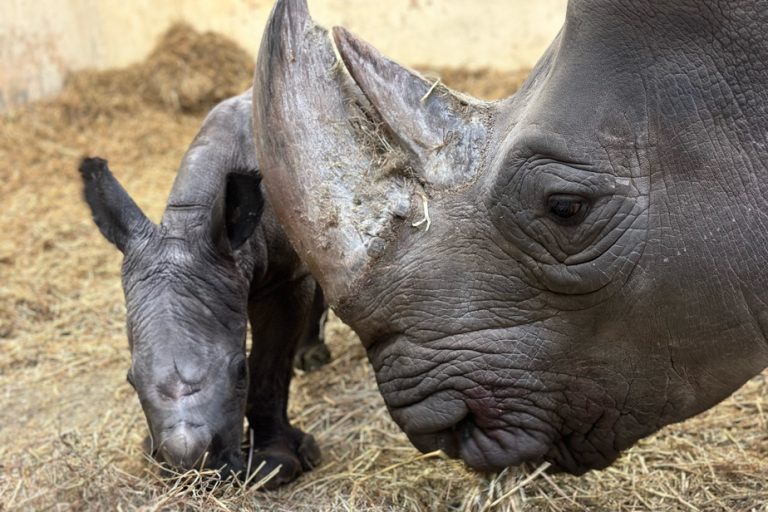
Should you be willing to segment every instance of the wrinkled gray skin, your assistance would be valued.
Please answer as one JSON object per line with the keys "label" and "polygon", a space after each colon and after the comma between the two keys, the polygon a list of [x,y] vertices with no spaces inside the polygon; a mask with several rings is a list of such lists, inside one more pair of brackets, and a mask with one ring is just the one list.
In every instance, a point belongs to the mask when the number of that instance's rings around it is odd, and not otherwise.
{"label": "wrinkled gray skin", "polygon": [[[127,309],[127,328],[132,357],[128,379],[137,391],[149,425],[151,451],[162,460],[181,470],[203,466],[221,470],[224,475],[245,470],[241,446],[244,413],[247,417],[257,452],[251,468],[265,461],[260,477],[283,465],[270,486],[286,483],[319,462],[319,450],[312,437],[290,426],[286,413],[288,387],[292,373],[291,362],[298,343],[303,345],[298,358],[303,366],[325,362],[316,355],[329,355],[321,339],[325,305],[322,293],[295,253],[261,194],[251,123],[251,91],[219,104],[208,117],[185,155],[159,227],[149,221],[114,178],[102,159],[85,159],[80,167],[86,198],[101,233],[124,253],[122,277]],[[246,369],[245,348],[246,328],[249,318],[254,335],[249,363]]]}
{"label": "wrinkled gray skin", "polygon": [[[688,418],[716,404],[768,365],[768,202],[768,35],[768,1],[758,0],[571,0],[563,28],[517,95],[499,102],[481,102],[436,85],[397,65],[341,28],[330,36],[310,20],[304,0],[282,0],[276,5],[264,36],[255,79],[254,117],[264,182],[287,234],[320,283],[338,315],[361,335],[391,415],[421,451],[441,449],[480,470],[494,470],[544,459],[565,472],[579,473],[610,464],[622,450],[665,425]],[[419,224],[427,209],[431,221]]]}

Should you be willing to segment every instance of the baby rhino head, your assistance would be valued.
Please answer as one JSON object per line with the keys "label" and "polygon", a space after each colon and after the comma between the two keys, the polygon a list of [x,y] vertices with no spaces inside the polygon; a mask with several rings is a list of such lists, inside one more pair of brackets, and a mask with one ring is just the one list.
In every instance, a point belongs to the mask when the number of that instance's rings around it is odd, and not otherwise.
{"label": "baby rhino head", "polygon": [[233,253],[253,232],[259,221],[263,205],[257,173],[229,173],[213,205],[187,205],[168,208],[159,227],[151,223],[112,175],[103,159],[93,158],[82,161],[80,172],[84,181],[86,201],[102,234],[124,254],[122,277],[127,309],[127,330],[132,359],[127,378],[137,392],[149,426],[151,451],[161,460],[178,469],[205,468],[223,469],[223,474],[242,470],[240,445],[248,376],[245,358],[246,310],[249,281]]}

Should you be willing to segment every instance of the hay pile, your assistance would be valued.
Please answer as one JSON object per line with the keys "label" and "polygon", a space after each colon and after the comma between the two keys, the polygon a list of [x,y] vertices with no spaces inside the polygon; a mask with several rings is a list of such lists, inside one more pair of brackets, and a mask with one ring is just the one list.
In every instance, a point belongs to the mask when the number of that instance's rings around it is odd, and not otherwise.
{"label": "hay pile", "polygon": [[[170,31],[147,61],[124,70],[74,75],[61,96],[0,119],[0,411],[0,510],[239,510],[248,509],[281,510],[763,510],[768,498],[764,475],[768,474],[768,387],[765,376],[756,378],[731,399],[696,419],[667,429],[630,451],[613,468],[579,478],[541,473],[530,479],[511,471],[493,480],[464,470],[460,463],[417,453],[387,415],[362,350],[350,330],[337,321],[330,323],[327,338],[335,359],[328,368],[295,378],[291,407],[293,422],[315,435],[324,451],[324,464],[292,485],[273,493],[225,485],[208,492],[175,480],[161,481],[151,465],[143,461],[139,448],[145,423],[134,394],[124,379],[129,360],[123,322],[124,310],[119,281],[120,255],[100,237],[81,201],[76,165],[80,155],[97,153],[108,158],[118,176],[151,218],[158,219],[179,161],[207,109],[216,102],[245,88],[252,70],[251,59],[226,39],[180,26]],[[444,82],[475,93],[502,96],[508,91],[492,90],[502,82],[517,87],[519,74],[443,72]]]}
{"label": "hay pile", "polygon": [[147,107],[190,114],[203,114],[219,102],[248,88],[252,79],[253,60],[249,54],[232,41],[216,33],[199,34],[191,26],[181,23],[173,26],[163,35],[157,46],[143,62],[126,68],[112,71],[85,71],[70,76],[61,95],[56,99],[55,104],[64,109],[70,121],[77,122],[103,116],[112,117],[128,114]]}

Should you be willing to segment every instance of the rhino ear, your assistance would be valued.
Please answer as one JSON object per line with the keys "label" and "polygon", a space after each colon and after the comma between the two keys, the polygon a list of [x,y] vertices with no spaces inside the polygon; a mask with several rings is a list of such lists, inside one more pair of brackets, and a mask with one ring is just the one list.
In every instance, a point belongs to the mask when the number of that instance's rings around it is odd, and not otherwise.
{"label": "rhino ear", "polygon": [[242,173],[238,172],[232,172],[227,175],[225,187],[214,202],[210,226],[211,236],[218,250],[223,253],[228,254],[242,246],[252,234],[258,225],[262,215],[264,206],[264,199],[260,188],[261,178],[257,172]]}
{"label": "rhino ear", "polygon": [[482,121],[484,109],[479,101],[455,93],[437,82],[431,82],[387,58],[376,49],[341,27],[335,27],[332,32],[340,54],[351,76],[383,120],[391,134],[410,155],[411,165],[424,182],[436,188],[458,184],[472,177],[479,161],[486,131]]}
{"label": "rhino ear", "polygon": [[84,193],[85,199],[91,210],[93,218],[103,236],[117,247],[123,253],[132,240],[140,237],[154,226],[111,173],[106,160],[96,157],[83,159],[79,167],[79,171],[84,184]]}

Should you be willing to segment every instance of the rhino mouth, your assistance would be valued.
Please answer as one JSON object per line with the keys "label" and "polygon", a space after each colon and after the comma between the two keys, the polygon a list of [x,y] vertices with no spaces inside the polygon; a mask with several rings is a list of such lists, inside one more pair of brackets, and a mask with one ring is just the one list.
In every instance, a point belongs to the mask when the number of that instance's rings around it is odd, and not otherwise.
{"label": "rhino mouth", "polygon": [[148,429],[148,435],[144,443],[145,452],[172,473],[184,472],[192,470],[216,470],[222,479],[226,479],[245,470],[244,457],[241,447],[242,431],[242,421],[239,414],[212,406],[209,397],[199,397],[210,393],[210,388],[205,388],[198,393],[175,400],[153,400],[140,393],[140,397]]}
{"label": "rhino mouth", "polygon": [[[416,431],[409,427],[408,412],[390,407],[391,413],[416,448],[425,453],[440,450],[450,457],[463,460],[469,468],[482,472],[498,472],[509,467],[550,462],[553,471],[563,471],[578,475],[593,469],[602,469],[615,460],[619,452],[615,450],[611,440],[583,434],[567,428],[561,429],[537,417],[548,414],[541,411],[534,412],[506,411],[501,418],[490,419],[468,411],[456,422],[447,426],[435,425],[432,429]],[[605,429],[596,424],[593,429],[596,433]]]}
{"label": "rhino mouth", "polygon": [[235,447],[228,446],[220,435],[211,433],[210,429],[203,425],[180,422],[173,427],[164,430],[159,434],[151,434],[146,437],[143,444],[145,452],[172,474],[193,470],[215,470],[222,479],[238,476],[246,470],[242,451],[239,446]]}
{"label": "rhino mouth", "polygon": [[[462,459],[470,468],[483,472],[494,472],[528,463],[550,462],[554,470],[577,474],[606,467],[617,458],[620,450],[615,432],[621,417],[614,399],[593,379],[563,374],[531,363],[528,367],[512,366],[509,361],[522,357],[457,348],[458,344],[467,341],[460,336],[427,347],[400,339],[390,343],[375,343],[368,350],[376,372],[378,384],[391,415],[417,449],[423,452],[442,450],[450,457]],[[638,431],[637,436],[627,433],[635,439],[644,434]]]}
{"label": "rhino mouth", "polygon": [[550,449],[547,437],[540,432],[523,429],[489,429],[480,427],[475,416],[470,413],[450,427],[432,433],[418,434],[408,434],[409,439],[418,450],[425,452],[440,450],[450,457],[463,460],[470,468],[482,472],[497,472],[509,467],[519,466],[523,464],[541,462]]}

